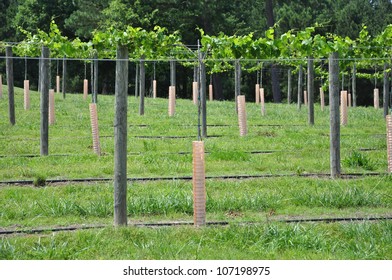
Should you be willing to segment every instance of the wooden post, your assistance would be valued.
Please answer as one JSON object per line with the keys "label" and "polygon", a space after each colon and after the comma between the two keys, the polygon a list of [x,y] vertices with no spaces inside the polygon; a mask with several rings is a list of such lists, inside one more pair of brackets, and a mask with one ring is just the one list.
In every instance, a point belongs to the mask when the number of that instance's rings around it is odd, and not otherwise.
{"label": "wooden post", "polygon": [[334,51],[329,57],[329,83],[330,105],[330,159],[331,177],[334,178],[339,177],[341,173],[340,154],[340,130],[339,107],[339,70],[338,53]]}
{"label": "wooden post", "polygon": [[205,65],[201,58],[200,60],[199,58],[200,64],[199,66],[200,70],[200,99],[201,103],[202,123],[202,136],[203,138],[207,137],[207,116],[206,87],[206,74]]}
{"label": "wooden post", "polygon": [[288,89],[287,100],[288,104],[291,104],[292,87],[292,71],[290,68],[288,71]]}
{"label": "wooden post", "polygon": [[128,50],[126,46],[118,46],[117,49],[116,74],[115,95],[115,108],[116,108],[114,124],[115,147],[114,154],[114,225],[117,226],[127,225],[127,144],[127,104],[128,72]]}
{"label": "wooden post", "polygon": [[38,81],[37,88],[39,94],[41,91],[41,71],[42,57],[40,56],[38,60]]}
{"label": "wooden post", "polygon": [[139,91],[140,81],[139,77],[140,73],[139,66],[141,66],[137,63],[136,62],[135,78],[135,97],[136,99],[139,95]]}
{"label": "wooden post", "polygon": [[93,99],[94,87],[94,63],[93,58],[95,57],[93,57],[90,64],[90,81],[91,95]]}
{"label": "wooden post", "polygon": [[97,103],[98,101],[98,54],[94,54],[93,69],[94,67],[94,77],[93,82],[94,80],[94,85],[92,95],[92,101],[93,103]]}
{"label": "wooden post", "polygon": [[66,89],[67,79],[66,81],[67,75],[67,61],[65,57],[63,59],[63,71],[62,75],[63,73],[62,82],[62,88],[63,98],[67,97],[66,96]]}
{"label": "wooden post", "polygon": [[144,59],[143,57],[140,61],[140,88],[139,86],[140,94],[139,113],[139,115],[144,115],[145,103],[145,68]]}
{"label": "wooden post", "polygon": [[193,175],[192,179],[193,185],[193,197],[194,219],[194,226],[201,226],[205,225],[206,221],[206,198],[205,175],[205,162],[204,141],[193,141]]}
{"label": "wooden post", "polygon": [[300,65],[298,75],[298,93],[297,102],[298,110],[300,110],[301,109],[302,101],[303,82],[303,69],[302,65]]}
{"label": "wooden post", "polygon": [[265,116],[266,115],[265,102],[265,95],[264,88],[260,88],[260,98],[261,108],[261,112],[262,116]]}
{"label": "wooden post", "polygon": [[342,92],[341,90],[341,100],[340,104],[341,108],[341,125],[345,126],[346,124],[347,126],[348,118],[348,112],[347,103],[348,95],[347,91],[343,90]]}
{"label": "wooden post", "polygon": [[375,109],[379,109],[379,89],[377,88],[375,88],[373,92],[374,92],[374,107]]}
{"label": "wooden post", "polygon": [[238,99],[237,104],[238,102],[238,118],[239,124],[240,136],[246,136],[247,134],[247,126],[246,113],[246,109],[245,96],[244,95],[240,95],[236,98]]}
{"label": "wooden post", "polygon": [[95,153],[99,156],[101,155],[100,141],[99,138],[98,120],[97,109],[97,104],[95,103],[90,103],[89,105],[90,115],[90,119],[92,131],[93,143],[93,149]]}
{"label": "wooden post", "polygon": [[25,110],[29,110],[30,108],[30,97],[29,84],[29,80],[24,80],[24,108]]}
{"label": "wooden post", "polygon": [[49,89],[49,125],[53,125],[55,122],[55,100],[54,91],[53,89]]}
{"label": "wooden post", "polygon": [[386,118],[387,137],[387,154],[388,168],[388,172],[391,173],[392,173],[392,115],[387,115]]}
{"label": "wooden post", "polygon": [[49,137],[49,123],[48,119],[49,115],[49,60],[49,48],[45,47],[42,47],[42,60],[40,70],[41,81],[40,90],[41,88],[40,96],[41,122],[40,128],[41,132],[40,143],[40,153],[42,157],[48,155]]}
{"label": "wooden post", "polygon": [[308,102],[308,109],[309,107],[308,116],[308,121],[309,125],[314,125],[314,64],[313,57],[309,57],[308,60],[308,77],[307,82]]}
{"label": "wooden post", "polygon": [[320,87],[320,99],[321,107],[321,111],[324,111],[325,105],[325,96],[324,91],[322,87]]}
{"label": "wooden post", "polygon": [[8,89],[9,107],[9,118],[11,125],[15,125],[15,109],[14,88],[14,81],[13,60],[13,56],[12,47],[7,45],[6,50],[6,64],[7,84]]}
{"label": "wooden post", "polygon": [[384,67],[383,92],[383,114],[385,119],[388,114],[389,108],[389,94],[390,96],[389,89],[389,82],[387,68],[388,66],[385,62]]}
{"label": "wooden post", "polygon": [[238,97],[241,93],[241,67],[240,62],[241,61],[237,60],[235,62],[235,109],[237,114],[238,112],[238,105],[237,103]]}
{"label": "wooden post", "polygon": [[260,103],[260,84],[256,84],[255,87],[255,103],[258,104]]}
{"label": "wooden post", "polygon": [[357,102],[356,85],[356,71],[357,73],[356,67],[356,63],[354,62],[352,73],[352,95],[353,103],[353,107],[356,107],[357,105],[356,100]]}
{"label": "wooden post", "polygon": [[88,80],[86,79],[84,79],[83,84],[83,99],[86,100],[88,96]]}

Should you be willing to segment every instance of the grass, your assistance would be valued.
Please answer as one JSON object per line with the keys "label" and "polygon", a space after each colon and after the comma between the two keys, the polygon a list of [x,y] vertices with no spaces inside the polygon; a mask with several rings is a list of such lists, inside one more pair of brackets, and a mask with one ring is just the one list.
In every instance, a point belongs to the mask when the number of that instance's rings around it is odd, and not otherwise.
{"label": "grass", "polygon": [[361,167],[367,170],[371,171],[375,169],[374,163],[370,160],[368,156],[364,154],[357,151],[352,151],[348,157],[342,161],[350,167]]}
{"label": "grass", "polygon": [[391,257],[392,243],[391,233],[392,223],[388,222],[380,223],[365,223],[322,225],[281,225],[274,224],[245,226],[207,227],[202,230],[191,227],[165,228],[158,229],[134,228],[130,227],[117,229],[111,228],[81,231],[72,233],[58,233],[54,235],[30,236],[3,239],[0,245],[0,259],[95,259],[98,255],[100,259],[188,259],[192,260],[211,259],[222,259],[224,254],[224,259],[387,259]]}
{"label": "grass", "polygon": [[[0,100],[0,181],[15,180],[33,180],[35,186],[14,186],[0,185],[0,229],[25,229],[88,224],[103,224],[104,228],[72,232],[14,235],[0,238],[0,259],[388,259],[392,258],[391,235],[392,223],[388,221],[327,224],[314,223],[286,224],[280,221],[289,219],[308,218],[392,216],[392,176],[387,174],[385,128],[381,110],[360,107],[349,109],[349,124],[341,129],[341,153],[343,172],[365,174],[378,171],[381,175],[365,176],[349,180],[296,176],[312,173],[329,173],[329,111],[321,112],[316,104],[315,126],[307,125],[307,109],[297,110],[296,105],[278,104],[267,104],[267,115],[261,118],[259,105],[247,103],[248,135],[240,138],[233,102],[208,102],[208,138],[204,139],[206,150],[206,176],[227,175],[287,175],[291,176],[236,180],[208,179],[206,183],[207,195],[207,221],[228,221],[228,226],[211,226],[200,228],[181,226],[165,228],[113,228],[113,183],[74,183],[50,184],[47,180],[97,177],[113,178],[114,146],[113,130],[114,110],[114,96],[99,96],[98,111],[102,157],[93,154],[88,105],[79,94],[68,94],[66,98],[56,95],[56,124],[49,128],[49,157],[39,157],[39,95],[32,91],[30,111],[23,110],[22,89],[16,89],[16,126],[8,124],[8,106],[6,96]],[[177,100],[176,116],[167,117],[167,99],[146,99],[146,116],[138,116],[138,100],[129,96],[128,129],[128,177],[192,176],[192,141],[197,140],[197,109],[190,100]],[[168,180],[164,181],[129,182],[127,190],[128,213],[130,222],[193,221],[192,181]]]}

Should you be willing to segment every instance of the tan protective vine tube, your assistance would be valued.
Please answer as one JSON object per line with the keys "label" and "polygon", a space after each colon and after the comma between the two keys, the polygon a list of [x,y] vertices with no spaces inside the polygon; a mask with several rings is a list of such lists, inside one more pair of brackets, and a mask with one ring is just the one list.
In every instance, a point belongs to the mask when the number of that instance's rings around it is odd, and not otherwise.
{"label": "tan protective vine tube", "polygon": [[320,87],[320,97],[321,107],[321,111],[324,111],[325,103],[325,98],[324,91],[322,87]]}
{"label": "tan protective vine tube", "polygon": [[341,91],[341,125],[347,125],[348,121],[348,116],[347,99],[347,91]]}
{"label": "tan protective vine tube", "polygon": [[153,80],[153,98],[155,99],[157,96],[157,81],[155,80]]}
{"label": "tan protective vine tube", "polygon": [[29,84],[29,80],[24,80],[24,108],[25,110],[29,110],[30,108],[30,97]]}
{"label": "tan protective vine tube", "polygon": [[375,88],[373,92],[374,92],[374,107],[375,109],[379,109],[379,89],[377,88]]}
{"label": "tan protective vine tube", "polygon": [[92,129],[93,145],[93,149],[94,151],[98,156],[101,155],[101,151],[99,137],[98,123],[97,110],[96,103],[90,103],[89,105],[90,113],[91,125]]}
{"label": "tan protective vine tube", "polygon": [[198,103],[198,82],[193,82],[192,85],[193,98],[193,102],[196,106]]}
{"label": "tan protective vine tube", "polygon": [[49,124],[52,125],[55,123],[55,102],[54,89],[50,89],[49,92]]}
{"label": "tan protective vine tube", "polygon": [[205,175],[205,164],[204,141],[193,141],[193,176],[192,180],[193,184],[193,198],[194,220],[194,226],[201,226],[206,224],[206,198]]}
{"label": "tan protective vine tube", "polygon": [[86,79],[84,79],[83,86],[83,99],[86,100],[88,96],[88,80]]}
{"label": "tan protective vine tube", "polygon": [[392,173],[392,115],[388,115],[386,116],[387,132],[387,149],[388,167],[388,172],[391,173]]}
{"label": "tan protective vine tube", "polygon": [[60,93],[60,76],[56,76],[56,93]]}
{"label": "tan protective vine tube", "polygon": [[260,103],[260,84],[256,84],[255,87],[255,103],[258,104]]}
{"label": "tan protective vine tube", "polygon": [[209,88],[209,101],[213,101],[213,87],[210,83]]}
{"label": "tan protective vine tube", "polygon": [[237,97],[238,107],[238,117],[240,133],[240,136],[245,136],[247,133],[247,127],[246,110],[245,97],[244,95],[240,95]]}
{"label": "tan protective vine tube", "polygon": [[169,116],[174,116],[175,112],[175,105],[176,99],[175,101],[176,95],[176,93],[175,86],[170,86],[169,89],[169,101],[168,112]]}
{"label": "tan protective vine tube", "polygon": [[260,98],[261,108],[261,112],[262,116],[265,116],[266,114],[265,101],[265,97],[264,88],[260,88]]}

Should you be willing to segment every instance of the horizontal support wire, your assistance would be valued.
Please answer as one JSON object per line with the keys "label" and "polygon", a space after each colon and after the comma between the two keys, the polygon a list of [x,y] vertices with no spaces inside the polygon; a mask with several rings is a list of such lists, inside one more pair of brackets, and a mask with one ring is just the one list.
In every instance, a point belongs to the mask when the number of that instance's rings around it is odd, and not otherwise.
{"label": "horizontal support wire", "polygon": [[[54,61],[58,60],[61,61],[65,60],[70,61],[82,61],[86,62],[97,61],[113,62],[120,61],[127,61],[136,63],[140,63],[140,58],[121,59],[111,58],[100,58],[96,59],[86,58],[52,58],[30,57],[24,57],[14,56],[10,57],[4,56],[0,56],[0,59],[4,59],[8,58],[26,60],[24,59],[33,60],[49,60]],[[206,62],[234,62],[238,60],[242,62],[251,62],[255,63],[262,62],[304,62],[304,63],[310,59],[306,58],[283,58],[267,59],[257,58],[253,59],[243,58],[228,58],[222,59],[204,58],[203,61]],[[145,63],[152,62],[169,62],[174,60],[177,62],[190,62],[197,63],[199,62],[197,58],[187,59],[182,59],[170,57],[166,58],[146,59],[144,61]],[[337,61],[389,61],[392,59],[390,57],[378,58],[372,57],[374,58],[338,58]],[[314,58],[310,60],[317,61],[326,61],[328,58]]]}

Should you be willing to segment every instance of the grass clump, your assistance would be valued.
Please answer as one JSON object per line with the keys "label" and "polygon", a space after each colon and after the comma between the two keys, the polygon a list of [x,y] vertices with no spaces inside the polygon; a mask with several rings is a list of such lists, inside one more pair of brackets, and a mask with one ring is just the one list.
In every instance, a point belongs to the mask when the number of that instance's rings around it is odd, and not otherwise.
{"label": "grass clump", "polygon": [[250,158],[250,154],[243,151],[233,150],[226,150],[228,151],[222,150],[212,150],[210,156],[213,160],[232,161],[248,161]]}
{"label": "grass clump", "polygon": [[46,181],[47,179],[46,177],[42,175],[39,175],[35,177],[33,181],[33,185],[36,187],[42,187],[46,185]]}
{"label": "grass clump", "polygon": [[349,156],[344,159],[343,162],[349,167],[355,168],[357,167],[361,167],[365,169],[366,170],[372,171],[376,169],[374,162],[367,156],[364,154],[357,151],[352,151],[349,155]]}

